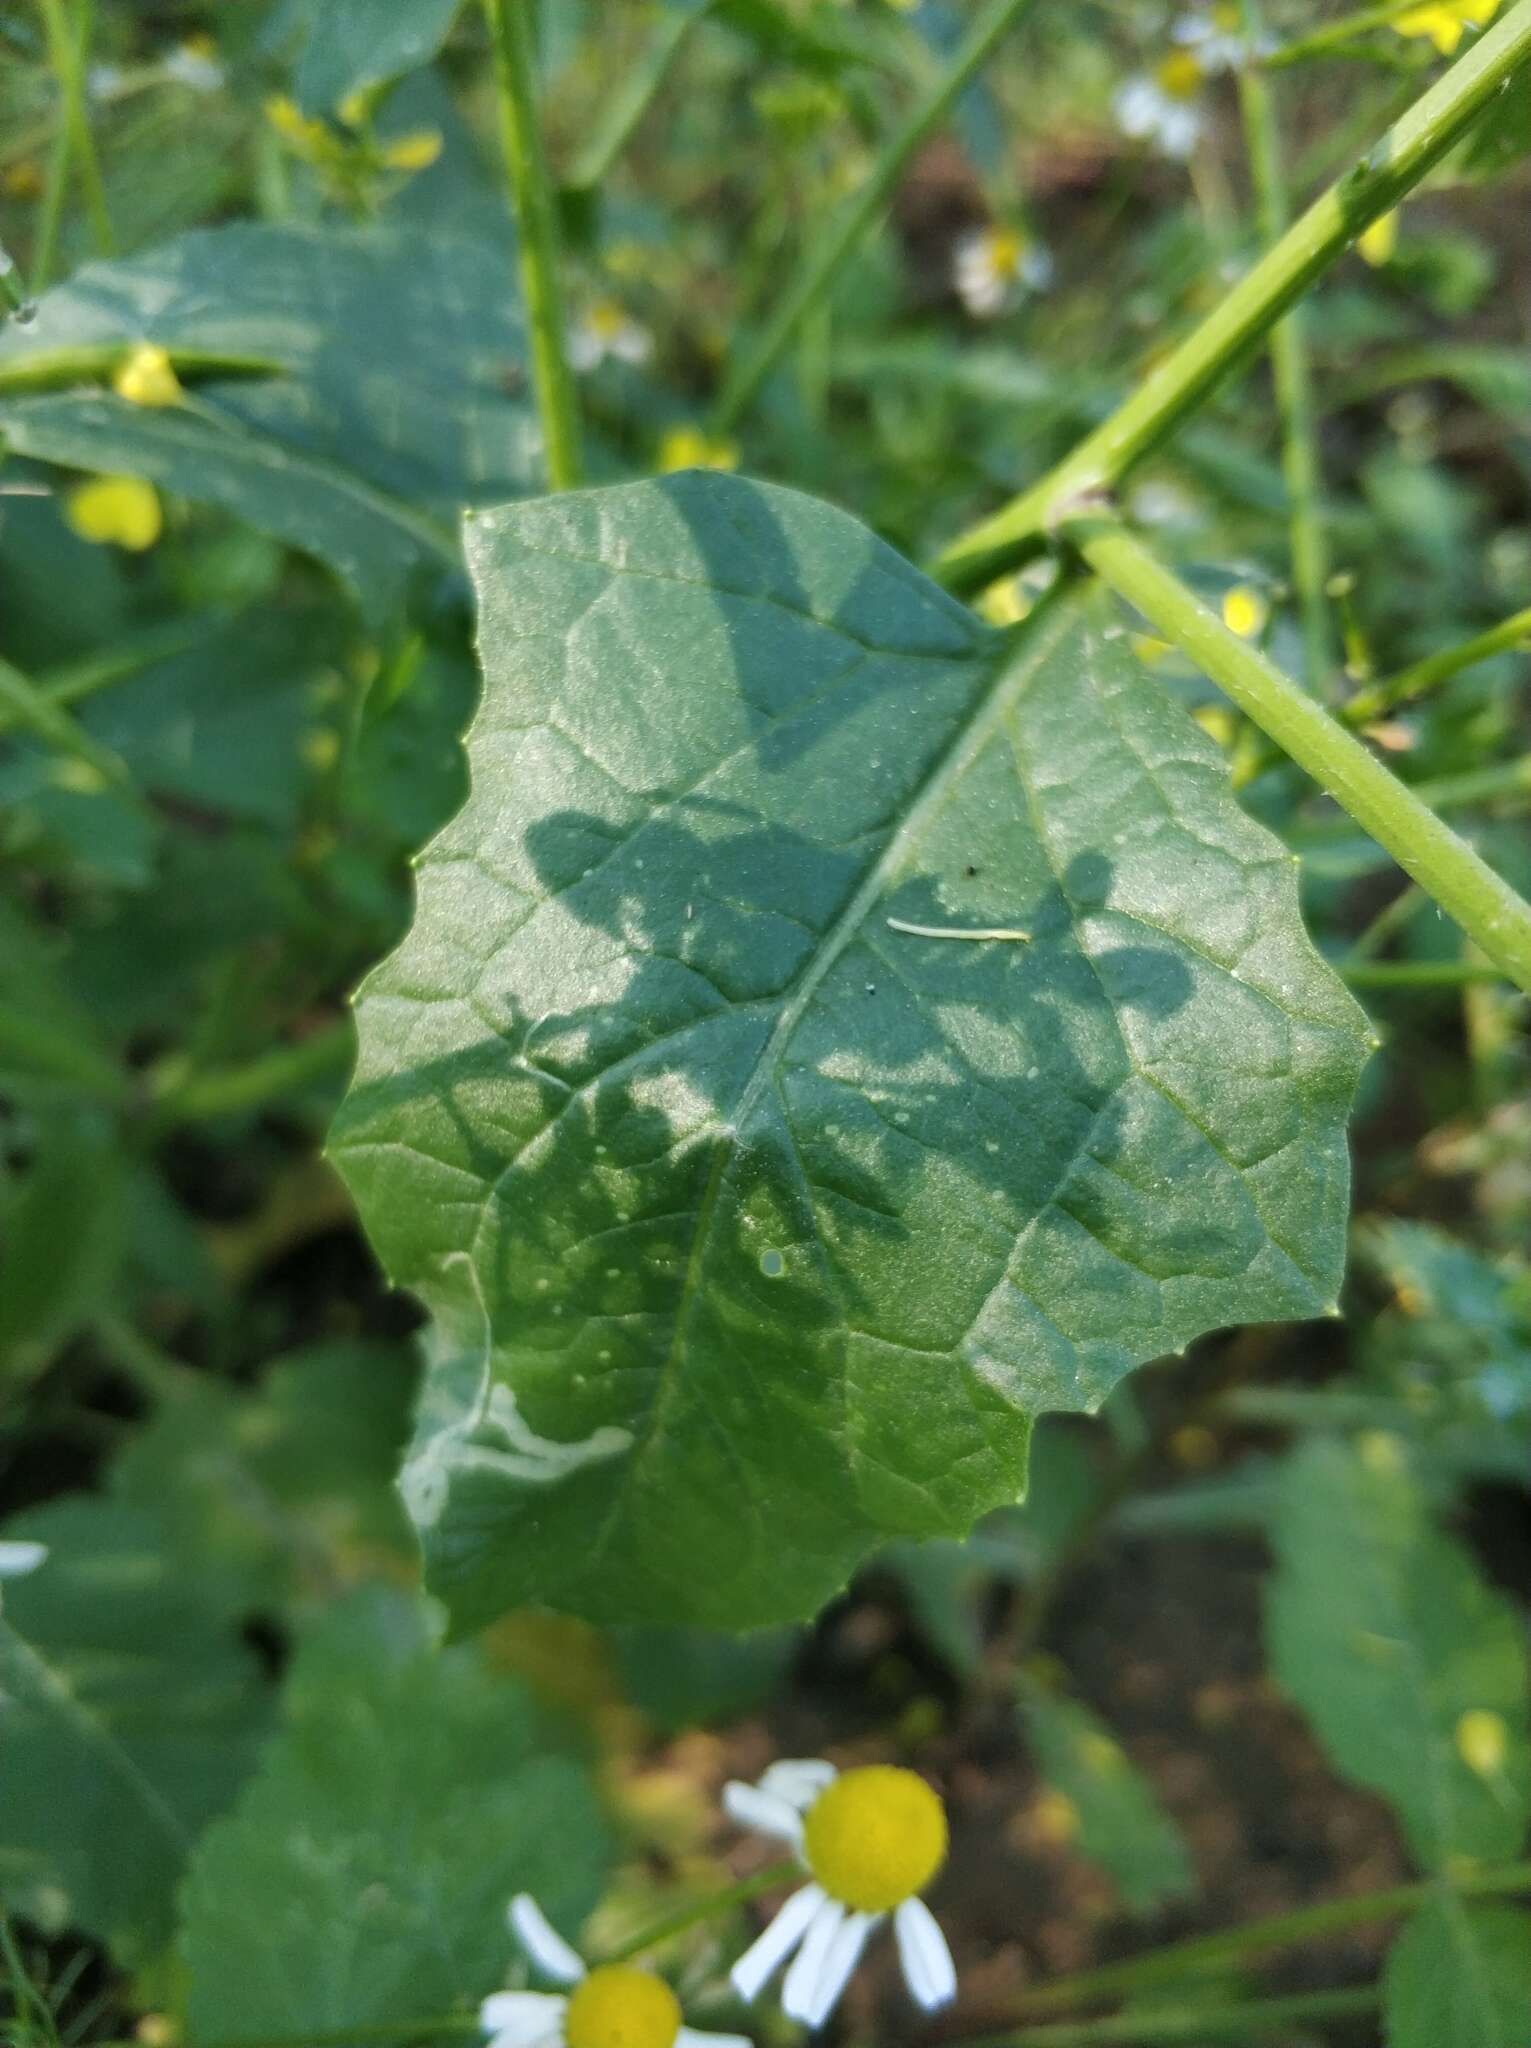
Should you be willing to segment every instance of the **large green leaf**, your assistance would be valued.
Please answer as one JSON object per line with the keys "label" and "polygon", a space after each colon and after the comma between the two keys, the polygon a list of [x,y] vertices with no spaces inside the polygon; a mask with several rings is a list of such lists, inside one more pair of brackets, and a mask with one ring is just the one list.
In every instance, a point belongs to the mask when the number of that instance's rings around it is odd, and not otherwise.
{"label": "large green leaf", "polygon": [[[1231,1320],[1319,1314],[1334,1301],[1348,1193],[1343,1121],[1365,1045],[1360,1016],[1302,931],[1290,858],[1231,801],[1220,758],[1074,589],[1009,638],[990,631],[847,516],[789,491],[699,474],[501,509],[469,526],[487,681],[469,747],[472,796],[421,862],[415,927],[360,1000],[361,1061],[333,1143],[388,1269],[434,1311],[436,1354],[408,1487],[435,1583],[464,1625],[528,1597],[600,1616],[742,1626],[810,1611],[881,1535],[951,1533],[1022,1490],[1033,1416],[1096,1405],[1130,1366]],[[1033,942],[928,939],[888,921],[1030,930]]]}
{"label": "large green leaf", "polygon": [[501,1981],[510,1956],[504,1909],[514,1892],[529,1889],[561,1924],[572,1927],[594,1903],[606,1855],[604,1831],[587,1772],[571,1758],[550,1751],[538,1712],[517,1682],[491,1674],[475,1649],[438,1652],[419,1602],[379,1587],[341,1604],[301,1647],[287,1687],[284,1724],[235,1812],[208,1832],[198,1850],[184,1896],[184,1954],[189,1972],[188,2032],[205,2045],[425,2019],[483,1997]]}
{"label": "large green leaf", "polygon": [[5,1537],[41,1541],[49,1552],[38,1572],[8,1584],[0,1642],[0,1890],[9,1904],[51,1931],[78,1926],[108,1942],[122,1961],[135,1966],[154,1959],[171,1937],[173,1895],[197,1832],[229,1802],[250,1764],[265,1720],[265,1691],[258,1667],[209,1585],[171,1559],[155,1516],[128,1502],[75,1498],[57,1502],[7,1523]]}
{"label": "large green leaf", "polygon": [[1524,2048],[1531,2035],[1531,1914],[1507,1905],[1469,1904],[1447,1893],[1417,1910],[1389,1952],[1383,1979],[1384,2015],[1388,2048]]}
{"label": "large green leaf", "polygon": [[[1433,1529],[1396,1438],[1373,1435],[1358,1450],[1334,1440],[1314,1440],[1287,1462],[1272,1533],[1278,1560],[1268,1608],[1272,1664],[1284,1689],[1306,1713],[1340,1770],[1383,1795],[1396,1810],[1415,1853],[1426,1867],[1443,1868],[1455,1857],[1506,1859],[1520,1851],[1531,1812],[1531,1751],[1524,1629],[1512,1606],[1488,1587],[1463,1552]],[[1491,1768],[1472,1768],[1462,1753],[1463,1716],[1495,1716],[1502,1731],[1503,1758]]]}
{"label": "large green leaf", "polygon": [[290,40],[301,44],[293,80],[299,99],[310,111],[329,112],[354,92],[387,82],[432,60],[446,38],[462,0],[285,0],[265,36],[267,43],[280,48]]}

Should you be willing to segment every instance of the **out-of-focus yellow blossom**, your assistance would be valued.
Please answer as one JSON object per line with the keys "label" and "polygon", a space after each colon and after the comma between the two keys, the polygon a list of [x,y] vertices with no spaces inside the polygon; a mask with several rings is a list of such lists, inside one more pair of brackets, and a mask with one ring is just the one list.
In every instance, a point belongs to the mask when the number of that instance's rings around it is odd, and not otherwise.
{"label": "out-of-focus yellow blossom", "polygon": [[991,317],[1009,308],[1025,289],[1042,290],[1052,281],[1052,265],[1046,251],[1014,226],[994,226],[965,234],[958,243],[954,261],[954,282],[965,309],[976,317]]}
{"label": "out-of-focus yellow blossom", "polygon": [[1497,12],[1502,0],[1435,0],[1435,4],[1422,5],[1401,15],[1390,24],[1397,33],[1410,38],[1429,38],[1442,55],[1453,55],[1469,26],[1482,28]]}
{"label": "out-of-focus yellow blossom", "polygon": [[1033,600],[1016,575],[1009,575],[989,585],[976,599],[976,608],[981,616],[991,624],[1000,627],[1012,626],[1022,621],[1032,609]]}
{"label": "out-of-focus yellow blossom", "polygon": [[1149,633],[1139,632],[1129,635],[1129,643],[1136,658],[1146,665],[1156,666],[1174,654],[1175,650],[1171,642]]}
{"label": "out-of-focus yellow blossom", "polygon": [[310,159],[324,153],[331,145],[331,138],[324,122],[317,117],[305,115],[293,100],[285,95],[273,95],[264,102],[263,111],[268,124],[299,154]]}
{"label": "out-of-focus yellow blossom", "polygon": [[1227,706],[1213,704],[1197,707],[1192,714],[1195,721],[1224,751],[1231,750],[1238,736],[1238,721]]}
{"label": "out-of-focus yellow blossom", "polygon": [[1497,1777],[1503,1770],[1508,1751],[1508,1731],[1505,1721],[1498,1713],[1485,1709],[1472,1709],[1462,1714],[1456,1723],[1454,1741],[1458,1754],[1470,1770],[1484,1779]]}
{"label": "out-of-focus yellow blossom", "polygon": [[149,482],[129,476],[99,476],[74,488],[65,501],[65,518],[76,535],[93,544],[114,545],[139,553],[153,546],[163,530],[163,516],[158,494]]}
{"label": "out-of-focus yellow blossom", "polygon": [[408,132],[383,144],[380,153],[383,164],[389,169],[411,173],[427,169],[439,159],[443,145],[443,139],[439,131],[423,129]]}
{"label": "out-of-focus yellow blossom", "polygon": [[1263,594],[1251,585],[1241,584],[1230,588],[1223,596],[1221,610],[1224,625],[1232,632],[1245,639],[1258,638],[1269,618],[1269,603]]}
{"label": "out-of-focus yellow blossom", "polygon": [[732,471],[738,467],[740,452],[733,440],[711,437],[702,429],[693,425],[682,425],[667,430],[660,443],[657,462],[658,473],[665,474],[693,468]]}
{"label": "out-of-focus yellow blossom", "polygon": [[161,408],[173,406],[181,402],[184,392],[167,351],[159,346],[145,343],[135,348],[118,368],[112,380],[113,390],[128,403],[147,408]]}
{"label": "out-of-focus yellow blossom", "polygon": [[35,159],[23,158],[0,173],[0,193],[9,198],[24,200],[37,197],[43,189],[43,180],[40,167]]}
{"label": "out-of-focus yellow blossom", "polygon": [[1395,209],[1377,218],[1358,238],[1357,249],[1363,260],[1373,267],[1381,267],[1390,262],[1396,251],[1399,237],[1400,215]]}

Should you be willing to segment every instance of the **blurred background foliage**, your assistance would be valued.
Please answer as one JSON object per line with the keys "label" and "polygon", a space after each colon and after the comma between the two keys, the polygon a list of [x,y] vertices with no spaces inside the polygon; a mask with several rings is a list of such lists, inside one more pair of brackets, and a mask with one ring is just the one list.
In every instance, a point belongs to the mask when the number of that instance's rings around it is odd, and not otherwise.
{"label": "blurred background foliage", "polygon": [[[1381,1032],[1355,1131],[1358,1221],[1342,1321],[1221,1336],[1141,1375],[1098,1422],[1043,1425],[1029,1498],[964,1543],[893,1546],[813,1628],[736,1640],[519,1615],[441,1652],[392,1480],[416,1379],[410,1304],[387,1296],[321,1146],[351,1055],[345,996],[408,919],[410,857],[458,805],[475,679],[455,513],[538,488],[539,458],[480,18],[449,0],[102,0],[64,10],[0,0],[0,237],[35,297],[0,332],[0,1539],[47,1545],[46,1567],[6,1583],[0,1634],[0,1871],[12,2040],[248,2041],[466,2012],[505,1975],[504,1899],[526,1887],[600,1944],[728,1878],[715,1787],[781,1753],[907,1759],[942,1781],[956,1838],[942,1899],[975,2025],[997,2024],[1043,1981],[1168,1937],[1423,1875],[1468,1880],[1524,1855],[1531,1780],[1525,1664],[1531,1568],[1531,1113],[1524,1000],[1464,959],[1459,934],[1294,770],[1268,764],[1197,675],[1143,643],[1229,755],[1246,800],[1298,853],[1314,935],[1363,993]],[[735,462],[849,505],[917,556],[1042,472],[1207,308],[1258,247],[1232,81],[1203,77],[1188,154],[1122,134],[1120,89],[1174,54],[1177,9],[1042,3],[907,171],[891,211],[746,419],[720,436],[708,405],[802,250],[969,18],[956,0],[543,0],[541,61],[594,477]],[[1381,236],[1309,301],[1335,641],[1346,690],[1394,675],[1531,605],[1531,99],[1523,82]],[[1299,668],[1276,412],[1262,368],[1232,383],[1131,485],[1129,504],[1202,591]],[[1531,756],[1524,629],[1371,728],[1376,744],[1521,887],[1531,886]],[[1484,2044],[1531,2036],[1531,1919],[1446,1889],[1391,1951],[1382,1999],[1317,2038]],[[1443,56],[1430,29],[1374,31],[1276,74],[1295,191],[1314,190],[1416,93]],[[1232,1957],[1194,1996],[1369,1985],[1387,1926],[1267,1963]],[[676,1954],[701,2023],[731,2019],[716,1965],[733,1926],[701,1930]],[[898,2039],[913,2022],[874,1973],[837,2024]],[[1343,14],[1323,0],[1270,0],[1268,33],[1292,42]],[[996,304],[961,289],[963,249],[995,271]],[[92,144],[59,186],[60,136],[79,118]],[[1003,619],[1030,601],[1025,576],[984,600]]]}

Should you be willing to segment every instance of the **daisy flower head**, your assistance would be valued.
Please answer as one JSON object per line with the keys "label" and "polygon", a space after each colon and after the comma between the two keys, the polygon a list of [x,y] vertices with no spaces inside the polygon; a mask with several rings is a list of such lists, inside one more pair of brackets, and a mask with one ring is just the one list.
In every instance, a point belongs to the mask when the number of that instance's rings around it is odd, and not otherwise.
{"label": "daisy flower head", "polygon": [[480,2006],[480,2023],[489,2038],[488,2048],[752,2048],[746,2037],[703,2032],[685,2027],[676,1994],[662,1978],[636,1965],[617,1963],[589,1967],[556,1931],[531,1896],[520,1893],[511,1903],[508,1916],[512,1932],[539,1973],[566,1987],[562,1992],[506,1991],[490,1995]]}
{"label": "daisy flower head", "polygon": [[652,338],[647,330],[631,318],[618,301],[603,299],[593,303],[569,336],[569,360],[577,372],[590,372],[609,359],[639,366],[647,360],[652,352]]}
{"label": "daisy flower head", "polygon": [[1242,10],[1235,0],[1220,0],[1220,4],[1182,16],[1171,28],[1171,37],[1175,43],[1194,53],[1203,71],[1207,73],[1242,69],[1253,57],[1268,55],[1275,46],[1273,39],[1266,37],[1254,42],[1244,33]]}
{"label": "daisy flower head", "polygon": [[1436,4],[1421,5],[1398,16],[1390,25],[1398,33],[1408,38],[1428,38],[1440,54],[1449,56],[1454,54],[1469,26],[1482,29],[1497,13],[1502,0],[1436,0]]}
{"label": "daisy flower head", "polygon": [[225,83],[225,72],[217,57],[216,47],[211,38],[205,35],[193,35],[171,50],[163,61],[162,70],[165,77],[195,92],[209,93],[219,91]]}
{"label": "daisy flower head", "polygon": [[1013,226],[995,225],[966,233],[957,244],[953,268],[954,285],[965,309],[976,318],[992,318],[1013,306],[1026,290],[1044,290],[1052,279],[1052,264],[1047,252],[1021,231]]}
{"label": "daisy flower head", "polygon": [[1118,125],[1130,139],[1150,142],[1166,156],[1183,162],[1191,156],[1206,124],[1201,99],[1208,73],[1197,51],[1182,46],[1169,52],[1147,73],[1130,78],[1117,93],[1112,106]]}
{"label": "daisy flower head", "polygon": [[956,1972],[945,1937],[920,1896],[946,1860],[948,1832],[944,1805],[925,1779],[903,1768],[874,1764],[842,1772],[820,1760],[783,1760],[771,1766],[755,1786],[733,1781],[724,1788],[724,1807],[731,1817],[791,1844],[812,1879],[790,1896],[755,1943],[732,1967],[732,1983],[743,2000],[752,2002],[779,1968],[788,1965],[781,2001],[787,2016],[815,2029],[826,2021],[853,1973],[871,1934],[890,1914],[906,1985],[917,2002],[928,2012],[950,2003],[956,1992]]}

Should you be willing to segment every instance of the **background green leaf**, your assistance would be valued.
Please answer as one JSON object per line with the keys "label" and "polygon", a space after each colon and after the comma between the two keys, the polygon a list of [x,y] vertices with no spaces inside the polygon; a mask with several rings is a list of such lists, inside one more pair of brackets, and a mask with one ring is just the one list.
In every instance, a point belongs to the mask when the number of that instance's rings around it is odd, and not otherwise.
{"label": "background green leaf", "polygon": [[1446,1894],[1416,1910],[1390,1950],[1383,1976],[1384,2018],[1388,2048],[1521,2048],[1531,2034],[1531,1914],[1508,1905],[1470,1904]]}
{"label": "background green leaf", "polygon": [[[1268,1596],[1268,1631],[1273,1668],[1283,1688],[1307,1715],[1341,1772],[1385,1797],[1396,1811],[1416,1857],[1428,1868],[1441,1869],[1453,1858],[1505,1859],[1520,1851],[1531,1812],[1531,1751],[1524,1627],[1512,1606],[1487,1586],[1459,1547],[1432,1528],[1397,1438],[1374,1434],[1356,1449],[1334,1440],[1314,1440],[1287,1462],[1272,1533],[1278,1565]],[[1493,1713],[1504,1725],[1503,1767],[1484,1774],[1471,1769],[1457,1748],[1458,1726],[1466,1713]]]}
{"label": "background green leaf", "polygon": [[504,1913],[513,1893],[529,1889],[558,1923],[572,1930],[593,1904],[606,1862],[606,1837],[587,1774],[577,1761],[552,1749],[541,1717],[518,1682],[493,1674],[472,1647],[441,1653],[418,1600],[376,1587],[333,1608],[303,1642],[286,1688],[282,1726],[234,1813],[208,1832],[197,1852],[185,1891],[183,1953],[189,1977],[187,2023],[192,2038],[207,2044],[432,2017],[477,2001],[502,1981],[512,1954]]}
{"label": "background green leaf", "polygon": [[[741,1626],[811,1611],[880,1535],[952,1533],[1023,1489],[1029,1424],[1040,1410],[1094,1407],[1131,1365],[1229,1320],[1317,1314],[1333,1303],[1349,1187],[1342,1126],[1364,1047],[1359,1014],[1310,946],[1298,917],[1289,858],[1230,799],[1219,757],[1072,590],[1009,639],[989,632],[850,517],[790,492],[697,474],[500,510],[469,527],[487,683],[469,748],[473,795],[421,862],[414,932],[362,995],[360,1066],[332,1142],[386,1264],[437,1316],[436,1362],[409,1484],[434,1580],[464,1624],[531,1598],[602,1616]],[[892,931],[889,917],[937,926],[1026,928],[1033,942],[955,943]]]}

